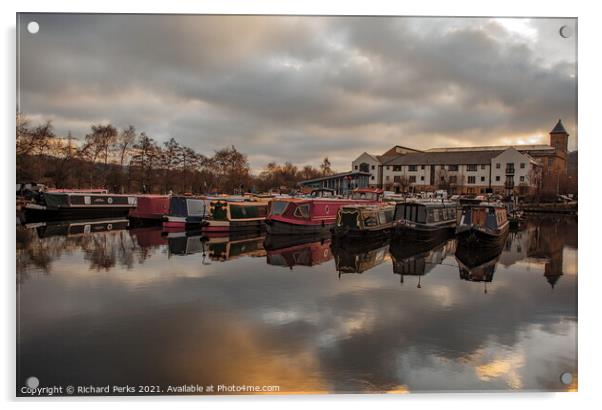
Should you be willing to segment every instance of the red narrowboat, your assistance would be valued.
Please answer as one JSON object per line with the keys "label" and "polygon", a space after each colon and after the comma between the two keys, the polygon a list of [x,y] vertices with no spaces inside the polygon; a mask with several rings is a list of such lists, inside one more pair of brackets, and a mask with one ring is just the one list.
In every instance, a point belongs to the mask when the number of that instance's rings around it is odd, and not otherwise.
{"label": "red narrowboat", "polygon": [[136,208],[130,211],[129,217],[137,220],[160,221],[169,213],[170,195],[139,195],[137,198],[137,204]]}
{"label": "red narrowboat", "polygon": [[338,211],[340,207],[352,204],[361,204],[382,203],[383,191],[379,189],[364,188],[354,190],[349,198],[343,199],[336,197],[333,190],[325,189],[314,190],[308,198],[288,198],[273,200],[269,203],[266,221],[267,232],[272,235],[309,234],[321,234],[329,232],[335,226]]}

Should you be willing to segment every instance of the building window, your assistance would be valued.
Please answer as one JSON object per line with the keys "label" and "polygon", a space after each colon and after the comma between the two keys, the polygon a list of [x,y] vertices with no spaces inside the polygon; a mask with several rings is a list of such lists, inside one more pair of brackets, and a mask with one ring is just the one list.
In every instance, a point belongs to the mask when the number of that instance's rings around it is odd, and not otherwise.
{"label": "building window", "polygon": [[410,176],[409,177],[409,182],[412,183],[416,183],[416,176],[414,175]]}
{"label": "building window", "polygon": [[421,170],[424,170],[425,169],[425,165],[421,165]]}
{"label": "building window", "polygon": [[414,172],[417,171],[417,165],[409,165],[409,170],[410,172]]}
{"label": "building window", "polygon": [[481,176],[481,182],[485,182],[485,177],[483,176]]}
{"label": "building window", "polygon": [[369,172],[369,164],[365,163],[361,163],[359,166],[361,172]]}
{"label": "building window", "polygon": [[500,180],[500,176],[496,176],[496,182],[499,182]]}
{"label": "building window", "polygon": [[523,169],[525,168],[526,164],[524,163],[520,163],[520,168]]}
{"label": "building window", "polygon": [[376,178],[373,176],[371,176],[371,180],[374,180]]}
{"label": "building window", "polygon": [[358,170],[358,165],[355,165],[354,168],[356,170]]}
{"label": "building window", "polygon": [[391,168],[388,166],[386,166],[386,170],[389,170]]}
{"label": "building window", "polygon": [[525,181],[525,177],[524,176],[520,176],[520,182],[524,182]]}
{"label": "building window", "polygon": [[447,171],[458,171],[458,165],[448,165],[447,169],[449,170]]}
{"label": "building window", "polygon": [[506,163],[506,174],[513,174],[515,172],[514,163]]}
{"label": "building window", "polygon": [[421,176],[420,179],[422,181],[424,181],[424,176]]}
{"label": "building window", "polygon": [[477,164],[468,164],[467,167],[467,171],[473,171],[471,172],[477,171]]}
{"label": "building window", "polygon": [[481,165],[481,170],[485,170],[486,169],[486,165],[484,164]]}
{"label": "building window", "polygon": [[401,182],[401,177],[399,176],[394,176],[394,182],[399,183]]}
{"label": "building window", "polygon": [[402,168],[400,165],[394,165],[393,168],[393,172],[401,172]]}
{"label": "building window", "polygon": [[374,164],[373,166],[372,164],[371,169],[374,170],[375,168]]}
{"label": "building window", "polygon": [[390,177],[387,175],[385,178],[386,181],[389,181]]}
{"label": "building window", "polygon": [[451,176],[449,176],[449,183],[452,184],[456,184],[457,182],[457,176],[455,175]]}
{"label": "building window", "polygon": [[468,184],[475,184],[476,181],[476,177],[474,176],[468,176]]}
{"label": "building window", "polygon": [[496,163],[496,169],[500,169],[501,167],[501,163]]}

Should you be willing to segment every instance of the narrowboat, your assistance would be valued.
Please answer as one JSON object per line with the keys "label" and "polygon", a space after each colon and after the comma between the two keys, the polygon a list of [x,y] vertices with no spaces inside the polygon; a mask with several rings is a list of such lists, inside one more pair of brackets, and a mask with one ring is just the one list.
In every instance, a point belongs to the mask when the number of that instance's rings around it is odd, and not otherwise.
{"label": "narrowboat", "polygon": [[393,230],[394,236],[403,237],[412,240],[421,241],[447,237],[455,229],[457,218],[457,207],[454,202],[436,201],[418,201],[414,202],[404,202],[396,204],[394,218],[395,222]]}
{"label": "narrowboat", "polygon": [[360,189],[353,191],[351,197],[346,199],[335,198],[334,191],[325,189],[313,190],[308,198],[275,199],[269,202],[268,213],[265,221],[268,234],[275,235],[316,234],[328,233],[335,225],[339,208],[346,205],[378,203],[382,201],[383,190],[373,189]]}
{"label": "narrowboat", "polygon": [[356,243],[355,244],[333,243],[332,249],[335,259],[335,265],[340,278],[342,274],[353,273],[360,274],[377,266],[390,259],[389,248],[389,240],[386,238],[376,238]]}
{"label": "narrowboat", "polygon": [[491,247],[499,246],[499,244],[505,242],[509,229],[509,223],[506,208],[502,205],[495,203],[482,203],[478,204],[472,204],[462,205],[461,210],[458,216],[458,222],[455,231],[459,241],[463,244],[468,246]]}
{"label": "narrowboat", "polygon": [[170,195],[137,195],[137,206],[130,211],[129,217],[137,222],[143,222],[162,221],[164,216],[169,213],[170,205]]}
{"label": "narrowboat", "polygon": [[201,197],[170,196],[169,210],[168,214],[163,216],[163,227],[169,229],[175,228],[176,229],[200,227],[205,224],[209,214],[209,200]]}
{"label": "narrowboat", "polygon": [[267,213],[268,203],[262,201],[232,202],[225,200],[212,200],[210,204],[209,214],[203,228],[207,231],[221,231],[225,232],[240,231],[261,231],[265,226],[265,221]]}
{"label": "narrowboat", "polygon": [[291,269],[295,266],[307,266],[309,267],[319,265],[332,259],[333,255],[331,249],[331,239],[311,242],[303,242],[293,245],[276,249],[267,249],[267,262],[269,265],[285,267]]}
{"label": "narrowboat", "polygon": [[43,222],[24,225],[28,228],[35,228],[39,237],[44,238],[55,236],[78,236],[93,233],[115,231],[127,229],[129,225],[129,221],[124,218],[119,219],[91,220],[68,222]]}
{"label": "narrowboat", "polygon": [[26,222],[69,220],[80,220],[106,218],[123,218],[127,217],[130,211],[136,207],[137,199],[134,195],[105,194],[78,192],[41,192],[35,196],[33,201],[24,205],[25,217]]}
{"label": "narrowboat", "polygon": [[336,221],[336,225],[333,229],[334,236],[339,239],[353,239],[377,236],[387,236],[394,224],[395,205],[346,205],[339,208]]}

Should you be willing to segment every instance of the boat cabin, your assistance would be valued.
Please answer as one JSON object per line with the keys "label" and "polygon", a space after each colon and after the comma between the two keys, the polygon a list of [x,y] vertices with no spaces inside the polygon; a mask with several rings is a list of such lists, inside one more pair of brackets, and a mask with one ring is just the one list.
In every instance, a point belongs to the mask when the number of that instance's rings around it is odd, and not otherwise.
{"label": "boat cabin", "polygon": [[452,202],[412,202],[396,203],[394,219],[398,221],[402,220],[419,224],[436,224],[446,222],[452,222],[456,220],[457,214],[456,204]]}
{"label": "boat cabin", "polygon": [[337,228],[344,228],[353,231],[378,230],[386,229],[391,227],[394,220],[395,206],[365,205],[348,205],[340,208],[337,218]]}
{"label": "boat cabin", "polygon": [[384,196],[384,192],[382,189],[368,188],[359,188],[352,191],[351,195],[351,199],[356,200],[378,201],[378,202],[382,201]]}
{"label": "boat cabin", "polygon": [[467,205],[463,206],[461,211],[458,216],[459,220],[457,225],[464,225],[481,227],[491,229],[497,229],[503,226],[507,221],[507,213],[505,208],[499,205],[486,203],[482,203],[478,205]]}
{"label": "boat cabin", "polygon": [[318,188],[320,189],[315,189],[311,191],[310,196],[312,198],[333,198],[331,199],[337,198],[335,190],[327,188]]}

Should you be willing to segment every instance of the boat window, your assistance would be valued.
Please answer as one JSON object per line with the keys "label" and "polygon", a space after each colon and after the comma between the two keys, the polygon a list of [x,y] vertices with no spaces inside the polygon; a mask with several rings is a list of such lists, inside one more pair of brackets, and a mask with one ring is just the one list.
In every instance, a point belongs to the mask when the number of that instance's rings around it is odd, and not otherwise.
{"label": "boat window", "polygon": [[438,209],[434,209],[432,210],[433,216],[433,222],[439,222],[440,218],[440,214]]}
{"label": "boat window", "polygon": [[270,211],[271,215],[279,215],[283,214],[286,209],[288,205],[288,202],[284,201],[272,201],[270,204]]}
{"label": "boat window", "polygon": [[398,204],[395,209],[395,214],[394,218],[395,220],[399,220],[404,219],[405,204]]}
{"label": "boat window", "polygon": [[294,212],[294,216],[301,218],[309,218],[309,204],[298,205]]}
{"label": "boat window", "polygon": [[416,222],[421,223],[426,223],[426,208],[423,206],[422,206],[418,208],[418,211],[417,218]]}
{"label": "boat window", "polygon": [[376,214],[370,214],[364,218],[364,225],[368,227],[378,226],[378,223],[376,215]]}

